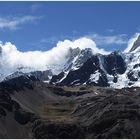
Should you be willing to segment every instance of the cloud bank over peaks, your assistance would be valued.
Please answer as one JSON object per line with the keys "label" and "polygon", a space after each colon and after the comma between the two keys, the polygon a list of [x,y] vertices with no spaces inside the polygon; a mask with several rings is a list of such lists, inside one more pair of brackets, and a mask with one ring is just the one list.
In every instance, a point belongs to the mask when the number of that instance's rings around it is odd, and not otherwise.
{"label": "cloud bank over peaks", "polygon": [[74,49],[75,48],[79,47],[81,50],[87,48],[91,48],[94,54],[98,53],[105,54],[110,53],[102,49],[97,48],[95,42],[92,40],[85,37],[83,37],[72,41],[70,40],[59,41],[55,47],[48,51],[34,51],[22,52],[18,50],[16,46],[9,42],[6,42],[4,45],[1,41],[0,44],[0,63],[1,67],[0,72],[2,74],[4,73],[9,74],[16,71],[19,68],[24,68],[25,71],[23,72],[28,72],[38,70],[46,70],[46,69],[54,67],[53,70],[56,70],[55,67],[58,69],[62,69],[62,65],[64,65],[65,64],[67,59],[66,57],[68,53],[70,48]]}
{"label": "cloud bank over peaks", "polygon": [[57,43],[57,47],[56,48],[58,49],[63,48],[67,48],[65,47],[69,48],[73,48],[72,49],[79,47],[81,50],[87,48],[91,48],[94,55],[95,54],[99,53],[103,54],[107,54],[110,52],[108,52],[103,49],[98,48],[97,49],[96,44],[92,39],[85,37],[83,37],[76,40],[72,40],[74,41],[68,40],[60,41]]}

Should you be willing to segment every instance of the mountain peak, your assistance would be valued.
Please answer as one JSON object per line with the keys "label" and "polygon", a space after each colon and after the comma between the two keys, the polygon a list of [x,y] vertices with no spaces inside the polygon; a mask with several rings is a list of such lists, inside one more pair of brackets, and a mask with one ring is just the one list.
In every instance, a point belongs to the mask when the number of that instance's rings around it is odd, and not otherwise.
{"label": "mountain peak", "polygon": [[130,52],[132,52],[136,50],[136,49],[140,47],[140,33],[137,38],[133,44],[132,49],[131,47]]}

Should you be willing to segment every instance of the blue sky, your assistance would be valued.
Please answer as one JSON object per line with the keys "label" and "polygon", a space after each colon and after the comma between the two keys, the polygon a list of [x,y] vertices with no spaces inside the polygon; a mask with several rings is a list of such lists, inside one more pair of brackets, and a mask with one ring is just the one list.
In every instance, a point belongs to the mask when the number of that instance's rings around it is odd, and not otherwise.
{"label": "blue sky", "polygon": [[55,46],[59,40],[63,40],[68,39],[72,40],[81,37],[85,36],[90,38],[94,40],[99,48],[103,48],[106,50],[124,50],[127,46],[128,39],[130,39],[135,33],[140,31],[140,20],[139,16],[140,12],[140,2],[96,2],[91,2],[0,2],[0,40],[3,42],[9,41],[16,45],[17,48],[22,51],[43,50],[48,50]]}

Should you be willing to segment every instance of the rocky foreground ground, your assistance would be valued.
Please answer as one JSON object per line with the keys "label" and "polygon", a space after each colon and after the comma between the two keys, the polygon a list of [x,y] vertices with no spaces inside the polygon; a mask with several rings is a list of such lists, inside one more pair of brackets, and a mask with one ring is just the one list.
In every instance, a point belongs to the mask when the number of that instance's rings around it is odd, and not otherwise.
{"label": "rocky foreground ground", "polygon": [[0,83],[0,138],[140,138],[140,88],[134,88],[118,89],[105,88],[90,86],[61,87],[49,85],[40,81],[30,80],[23,77],[19,77],[21,78],[13,79]]}

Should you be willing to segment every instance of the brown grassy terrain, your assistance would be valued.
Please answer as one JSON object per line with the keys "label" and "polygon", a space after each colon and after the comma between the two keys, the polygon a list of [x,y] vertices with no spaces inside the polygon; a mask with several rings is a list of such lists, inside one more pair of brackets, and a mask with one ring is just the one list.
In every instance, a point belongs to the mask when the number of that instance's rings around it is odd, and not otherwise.
{"label": "brown grassy terrain", "polygon": [[42,116],[40,117],[48,120],[51,121],[60,121],[58,122],[62,121],[60,122],[69,121],[74,121],[71,117],[71,113],[73,112],[76,107],[76,106],[75,102],[71,101],[65,101],[64,103],[64,101],[60,103],[49,103],[45,105],[44,105],[42,110],[43,110],[40,116]]}

